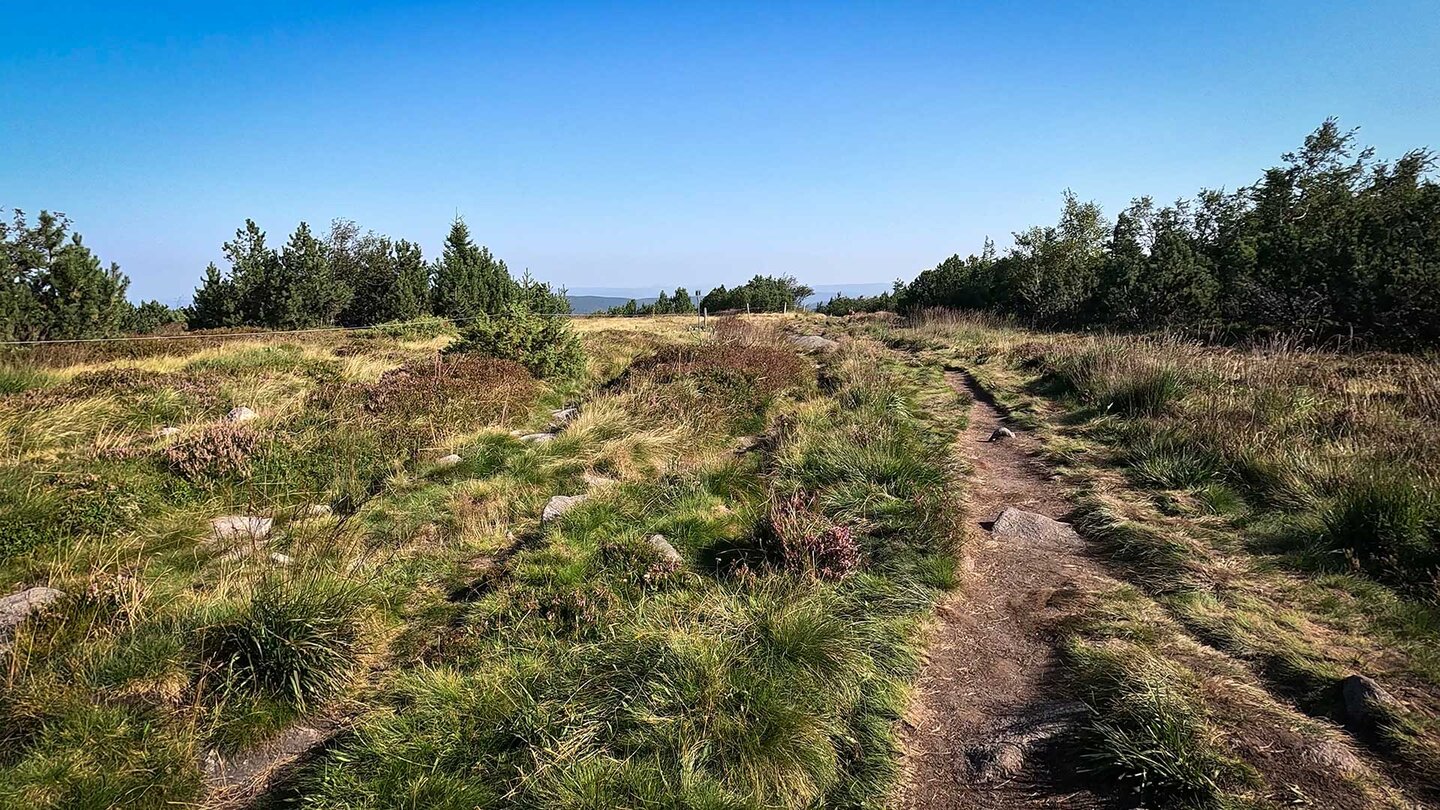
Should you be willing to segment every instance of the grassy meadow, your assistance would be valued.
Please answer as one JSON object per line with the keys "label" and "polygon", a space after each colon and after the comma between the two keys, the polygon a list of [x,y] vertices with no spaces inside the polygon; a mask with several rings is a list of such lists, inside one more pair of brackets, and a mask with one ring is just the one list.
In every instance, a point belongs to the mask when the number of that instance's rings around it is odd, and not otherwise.
{"label": "grassy meadow", "polygon": [[[32,808],[170,807],[220,804],[206,762],[254,750],[298,724],[323,720],[341,729],[321,752],[287,773],[260,804],[320,808],[882,807],[897,772],[895,731],[918,660],[918,635],[938,595],[954,585],[960,525],[948,445],[957,427],[955,402],[936,370],[896,365],[876,342],[855,339],[828,356],[801,355],[785,339],[792,320],[762,317],[698,324],[685,317],[580,320],[584,372],[542,381],[507,359],[439,352],[456,338],[446,321],[367,331],[52,346],[10,353],[0,363],[0,594],[45,585],[65,595],[18,627],[0,657],[0,806]],[[541,520],[554,495],[585,495],[568,512]],[[243,406],[255,417],[231,422],[226,415]]]}
{"label": "grassy meadow", "polygon": [[[1281,790],[1294,775],[1269,759],[1266,746],[1295,745],[1258,731],[1265,715],[1290,731],[1320,740],[1314,722],[1343,725],[1395,783],[1419,800],[1440,800],[1440,475],[1440,365],[1434,357],[1380,353],[1339,355],[1278,341],[1246,349],[1209,346],[1174,337],[1036,332],[992,317],[934,312],[907,323],[878,319],[849,326],[919,356],[936,368],[964,369],[993,394],[1012,422],[1042,436],[1045,455],[1075,495],[1073,519],[1125,586],[1098,599],[1091,612],[1068,627],[1063,658],[1096,714],[1079,756],[1091,772],[1107,775],[1150,806],[1255,806],[1244,797]],[[1347,677],[1371,677],[1389,696],[1361,713],[1347,696]],[[1403,806],[1374,797],[1356,806]]]}

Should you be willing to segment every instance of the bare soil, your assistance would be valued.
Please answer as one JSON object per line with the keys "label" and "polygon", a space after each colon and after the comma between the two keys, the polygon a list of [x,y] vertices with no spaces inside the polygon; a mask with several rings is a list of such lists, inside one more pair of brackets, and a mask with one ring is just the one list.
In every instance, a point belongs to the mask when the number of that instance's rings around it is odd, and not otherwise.
{"label": "bare soil", "polygon": [[991,536],[990,527],[1004,509],[1013,507],[1062,520],[1069,508],[1062,489],[1034,457],[1038,444],[1024,432],[995,442],[989,439],[1004,420],[987,395],[964,374],[949,372],[946,379],[956,390],[970,393],[969,424],[956,446],[973,468],[967,490],[969,534],[962,563],[964,578],[961,587],[937,608],[935,626],[904,730],[905,754],[898,806],[908,809],[1069,807],[1095,807],[1099,802],[1088,793],[1067,788],[1051,763],[1047,745],[1080,710],[1057,679],[1057,654],[1052,629],[1078,595],[1095,589],[1106,577],[1078,537],[1047,537],[1036,542],[1003,542]]}

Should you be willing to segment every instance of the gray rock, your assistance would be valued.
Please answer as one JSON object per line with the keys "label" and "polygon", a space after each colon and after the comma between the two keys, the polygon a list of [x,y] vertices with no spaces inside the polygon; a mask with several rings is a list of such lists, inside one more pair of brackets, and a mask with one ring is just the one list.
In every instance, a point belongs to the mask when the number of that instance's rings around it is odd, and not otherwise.
{"label": "gray rock", "polygon": [[298,518],[319,518],[331,516],[333,510],[328,504],[309,504],[296,511],[295,516]]}
{"label": "gray rock", "polygon": [[1342,679],[1340,686],[1346,728],[1361,734],[1373,734],[1378,728],[1404,712],[1403,704],[1374,680],[1362,674],[1354,674]]}
{"label": "gray rock", "polygon": [[264,540],[271,533],[274,521],[270,518],[254,516],[231,515],[214,518],[211,522],[211,536],[218,541],[250,540],[255,541]]}
{"label": "gray rock", "polygon": [[291,564],[293,560],[289,555],[278,552],[272,552],[269,556],[270,560],[278,565],[287,566]]}
{"label": "gray rock", "polygon": [[991,529],[992,536],[998,540],[1033,544],[1046,543],[1071,543],[1079,541],[1079,536],[1070,525],[1037,513],[1017,509],[1012,507],[1004,510],[994,523]]}
{"label": "gray rock", "polygon": [[582,494],[573,496],[557,495],[552,497],[546,504],[542,512],[542,524],[550,522],[560,517],[589,498],[588,494]]}
{"label": "gray rock", "polygon": [[803,351],[826,352],[831,352],[839,348],[839,342],[817,335],[805,335],[803,336],[792,336],[790,340],[792,344]]}
{"label": "gray rock", "polygon": [[542,444],[550,442],[555,438],[555,434],[546,432],[542,432],[523,435],[519,437],[520,441],[533,444]]}
{"label": "gray rock", "polygon": [[0,599],[0,649],[6,648],[17,627],[31,616],[43,611],[65,595],[62,591],[44,586],[36,586],[23,591],[10,594]]}
{"label": "gray rock", "polygon": [[225,417],[225,421],[231,423],[240,423],[249,421],[258,418],[258,414],[252,409],[246,406],[238,406],[227,413]]}
{"label": "gray rock", "polygon": [[647,542],[660,556],[665,563],[677,566],[683,564],[683,557],[662,534],[654,534],[649,537]]}
{"label": "gray rock", "polygon": [[995,442],[1010,438],[1014,438],[1015,434],[1008,427],[1000,426],[992,433],[989,439],[990,442]]}
{"label": "gray rock", "polygon": [[435,466],[442,468],[449,468],[458,465],[462,460],[460,456],[452,453],[435,460]]}
{"label": "gray rock", "polygon": [[579,412],[577,407],[570,407],[557,410],[551,412],[551,416],[557,423],[562,425],[567,423],[576,417]]}

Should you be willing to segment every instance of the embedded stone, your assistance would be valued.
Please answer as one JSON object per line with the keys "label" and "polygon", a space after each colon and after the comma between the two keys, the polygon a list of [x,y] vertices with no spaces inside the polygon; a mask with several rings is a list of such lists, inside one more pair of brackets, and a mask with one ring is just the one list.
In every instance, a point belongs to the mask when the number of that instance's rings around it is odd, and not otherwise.
{"label": "embedded stone", "polygon": [[683,563],[683,557],[663,535],[659,533],[649,536],[647,543],[657,552],[664,562],[677,566]]}
{"label": "embedded stone", "polygon": [[231,423],[240,423],[249,421],[258,418],[258,414],[251,408],[244,406],[238,406],[227,413],[225,417],[225,421]]}
{"label": "embedded stone", "polygon": [[211,533],[214,540],[221,541],[246,540],[263,540],[271,533],[274,519],[255,516],[231,515],[211,519]]}
{"label": "embedded stone", "polygon": [[41,613],[64,596],[64,592],[57,589],[41,586],[38,586],[10,594],[0,599],[0,650],[7,645],[16,628],[32,616]]}
{"label": "embedded stone", "polygon": [[559,495],[553,496],[546,504],[542,512],[542,524],[552,521],[560,517],[589,498],[588,494],[582,494],[573,496]]}
{"label": "embedded stone", "polygon": [[1011,507],[1004,510],[994,523],[991,529],[992,536],[997,540],[1035,544],[1042,543],[1065,543],[1079,541],[1079,536],[1069,524],[1035,513]]}

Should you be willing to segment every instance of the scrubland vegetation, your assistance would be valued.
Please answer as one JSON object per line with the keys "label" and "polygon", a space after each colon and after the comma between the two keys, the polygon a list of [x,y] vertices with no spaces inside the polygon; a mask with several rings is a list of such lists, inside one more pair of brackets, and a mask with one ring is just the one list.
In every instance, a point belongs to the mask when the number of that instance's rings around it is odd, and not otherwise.
{"label": "scrubland vegetation", "polygon": [[884,296],[829,301],[821,310],[835,315],[882,310],[914,312],[933,307],[989,311],[1041,328],[1184,329],[1188,334],[1231,341],[1283,336],[1318,344],[1326,342],[1406,350],[1434,348],[1440,340],[1440,189],[1435,180],[1436,155],[1423,147],[1384,161],[1332,118],[1252,184],[1234,190],[1208,189],[1167,206],[1141,195],[1109,221],[1099,205],[1067,191],[1059,222],[1016,230],[1011,246],[999,248],[989,240],[978,254],[950,257]]}
{"label": "scrubland vegetation", "polygon": [[[995,395],[1015,425],[1041,434],[1047,457],[1076,495],[1075,523],[1127,586],[1105,596],[1065,630],[1064,660],[1097,713],[1078,754],[1086,769],[1127,786],[1145,806],[1264,806],[1256,791],[1300,778],[1275,760],[1273,751],[1318,744],[1323,737],[1304,723],[1341,725],[1415,801],[1434,801],[1440,793],[1440,532],[1436,449],[1440,447],[1440,376],[1434,358],[1414,354],[1332,353],[1277,339],[1232,349],[1165,335],[1134,336],[1032,331],[993,316],[931,311],[904,324],[884,319],[853,324],[940,367],[962,368]],[[1276,740],[1263,731],[1265,692],[1297,714],[1285,723],[1302,736]],[[1385,806],[1404,801],[1295,784],[1337,806]],[[1332,771],[1350,772],[1338,759]]]}
{"label": "scrubland vegetation", "polygon": [[[507,329],[438,322],[360,333],[250,335],[16,349],[4,360],[1,591],[52,586],[64,595],[17,626],[0,658],[0,805],[8,807],[156,807],[219,802],[214,762],[257,749],[299,723],[336,723],[336,738],[271,789],[264,802],[312,807],[881,807],[896,775],[895,731],[917,663],[919,632],[937,596],[952,585],[960,527],[948,448],[954,408],[936,409],[939,373],[887,365],[879,345],[861,341],[819,361],[796,352],[770,321],[721,321],[710,333],[679,317],[644,324],[598,320],[550,335],[555,319],[505,321]],[[588,495],[542,521],[553,495]]]}

